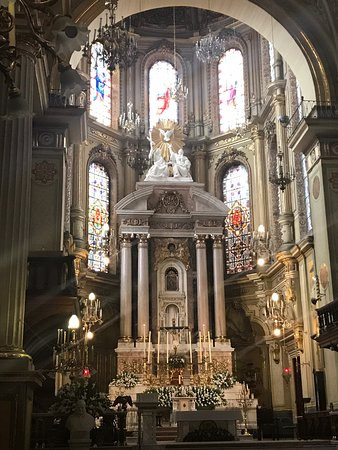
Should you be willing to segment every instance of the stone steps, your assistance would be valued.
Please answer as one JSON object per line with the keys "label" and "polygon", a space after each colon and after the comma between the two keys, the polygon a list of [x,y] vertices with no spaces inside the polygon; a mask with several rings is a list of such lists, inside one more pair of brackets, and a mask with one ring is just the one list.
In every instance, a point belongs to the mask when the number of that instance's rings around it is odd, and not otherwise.
{"label": "stone steps", "polygon": [[159,442],[164,442],[164,441],[168,442],[172,441],[176,441],[177,435],[177,427],[157,427],[156,430],[156,440]]}

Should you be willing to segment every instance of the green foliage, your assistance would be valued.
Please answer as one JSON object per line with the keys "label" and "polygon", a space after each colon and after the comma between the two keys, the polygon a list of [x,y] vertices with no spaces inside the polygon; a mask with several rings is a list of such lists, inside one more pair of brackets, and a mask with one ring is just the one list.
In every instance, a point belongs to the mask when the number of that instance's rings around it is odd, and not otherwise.
{"label": "green foliage", "polygon": [[50,407],[49,412],[58,417],[68,416],[73,410],[75,405],[78,400],[84,400],[86,404],[86,409],[89,414],[94,415],[97,413],[102,414],[111,408],[112,404],[107,395],[103,393],[97,393],[96,384],[90,379],[79,377],[72,380],[70,384],[64,385],[58,392],[55,403]]}

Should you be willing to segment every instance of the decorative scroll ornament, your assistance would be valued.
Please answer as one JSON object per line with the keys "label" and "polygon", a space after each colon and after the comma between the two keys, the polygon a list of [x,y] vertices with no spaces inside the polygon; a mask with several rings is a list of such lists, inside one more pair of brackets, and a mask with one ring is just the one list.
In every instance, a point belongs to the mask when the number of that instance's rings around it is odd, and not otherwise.
{"label": "decorative scroll ornament", "polygon": [[187,239],[154,239],[155,247],[155,269],[157,270],[160,263],[166,259],[171,257],[179,259],[184,265],[187,270],[190,268],[190,253]]}
{"label": "decorative scroll ornament", "polygon": [[171,120],[160,120],[156,125],[151,131],[151,138],[153,145],[153,147],[161,151],[162,156],[166,162],[170,160],[170,148],[173,152],[177,153],[180,148],[181,150],[184,144],[183,130],[178,124]]}
{"label": "decorative scroll ornament", "polygon": [[161,194],[157,205],[155,210],[157,214],[158,213],[174,214],[178,212],[187,213],[188,211],[184,203],[183,198],[181,194],[175,191],[167,191],[163,194]]}

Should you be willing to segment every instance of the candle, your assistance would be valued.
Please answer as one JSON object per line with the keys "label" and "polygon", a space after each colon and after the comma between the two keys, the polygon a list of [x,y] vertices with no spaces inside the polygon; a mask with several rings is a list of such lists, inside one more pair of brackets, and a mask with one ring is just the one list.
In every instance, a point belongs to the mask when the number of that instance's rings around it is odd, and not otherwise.
{"label": "candle", "polygon": [[202,363],[202,340],[201,331],[199,331],[199,362]]}
{"label": "candle", "polygon": [[166,341],[166,361],[168,365],[169,362],[169,334],[167,330]]}
{"label": "candle", "polygon": [[149,365],[150,364],[150,360],[151,344],[151,331],[149,331],[148,349],[148,357],[147,361]]}
{"label": "candle", "polygon": [[145,324],[143,324],[143,357],[145,361],[146,355],[146,339],[145,328]]}
{"label": "candle", "polygon": [[190,360],[191,365],[192,363],[192,349],[191,336],[191,332],[190,330],[188,334],[189,338],[189,348]]}
{"label": "candle", "polygon": [[208,332],[208,339],[209,355],[209,362],[212,363],[211,345],[210,332],[209,330]]}
{"label": "candle", "polygon": [[160,360],[160,330],[158,330],[158,341],[157,356],[157,364],[159,364]]}

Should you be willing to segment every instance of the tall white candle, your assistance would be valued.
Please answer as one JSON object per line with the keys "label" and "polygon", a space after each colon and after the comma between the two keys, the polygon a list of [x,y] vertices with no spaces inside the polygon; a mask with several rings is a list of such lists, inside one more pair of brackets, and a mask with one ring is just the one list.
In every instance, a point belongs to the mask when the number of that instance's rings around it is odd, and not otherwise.
{"label": "tall white candle", "polygon": [[149,365],[150,362],[150,358],[151,348],[151,331],[149,331],[148,349],[148,357],[147,361]]}
{"label": "tall white candle", "polygon": [[201,331],[199,331],[199,361],[201,364],[202,360],[202,340]]}
{"label": "tall white candle", "polygon": [[208,331],[208,339],[209,355],[209,362],[212,363],[212,359],[211,346],[210,331]]}
{"label": "tall white candle", "polygon": [[191,365],[192,363],[192,347],[191,336],[191,332],[190,330],[188,334],[189,336],[189,348],[190,360]]}
{"label": "tall white candle", "polygon": [[143,324],[143,357],[145,361],[146,355],[146,341],[145,328],[145,324]]}
{"label": "tall white candle", "polygon": [[158,341],[157,356],[157,364],[159,364],[160,360],[160,330],[158,330]]}
{"label": "tall white candle", "polygon": [[166,361],[168,365],[169,362],[169,333],[167,330],[166,339]]}

